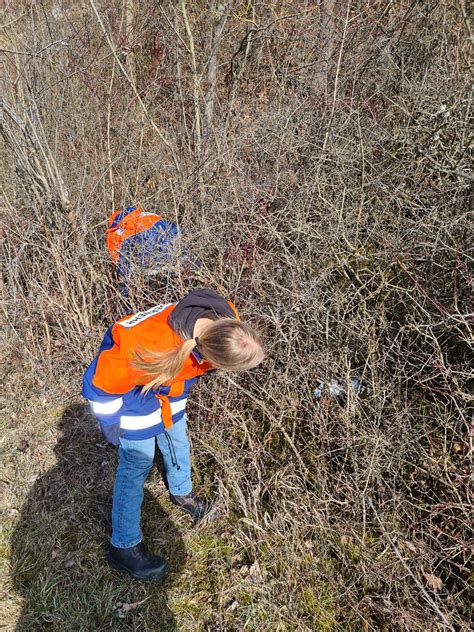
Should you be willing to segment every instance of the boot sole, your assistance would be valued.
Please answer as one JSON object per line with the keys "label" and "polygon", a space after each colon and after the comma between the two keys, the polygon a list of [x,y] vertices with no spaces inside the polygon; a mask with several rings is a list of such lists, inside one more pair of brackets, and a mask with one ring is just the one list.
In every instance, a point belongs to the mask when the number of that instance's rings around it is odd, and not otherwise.
{"label": "boot sole", "polygon": [[107,561],[108,564],[113,570],[125,572],[131,577],[140,581],[149,582],[159,581],[163,580],[166,576],[167,572],[167,565],[161,573],[151,577],[143,577],[133,573],[125,567],[115,562],[108,560]]}

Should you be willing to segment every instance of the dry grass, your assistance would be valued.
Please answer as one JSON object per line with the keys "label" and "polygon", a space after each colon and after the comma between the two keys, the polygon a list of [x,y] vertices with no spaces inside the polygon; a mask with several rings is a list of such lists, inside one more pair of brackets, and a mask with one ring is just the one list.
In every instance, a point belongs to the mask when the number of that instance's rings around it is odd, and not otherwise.
{"label": "dry grass", "polygon": [[[389,3],[375,0],[262,2],[74,2],[48,1],[6,3],[0,40],[6,62],[3,159],[5,213],[3,251],[5,337],[3,477],[6,493],[2,544],[7,568],[1,623],[10,630],[338,630],[385,631],[468,630],[471,611],[468,586],[472,546],[469,481],[472,453],[468,354],[472,343],[469,202],[470,95],[468,70],[470,22],[463,0]],[[169,505],[157,470],[147,485],[144,525],[148,543],[166,552],[173,569],[164,587],[141,585],[108,571],[104,561],[116,451],[105,446],[80,402],[80,377],[110,322],[135,309],[175,299],[191,288],[205,285],[226,293],[265,336],[270,354],[264,365],[246,375],[210,377],[195,388],[189,412],[196,487],[220,504],[221,518],[197,531]],[[121,295],[102,242],[109,211],[134,202],[180,223],[199,265],[192,273],[176,262],[153,282],[137,279],[128,305]],[[333,400],[311,396],[317,381],[362,374],[366,394],[341,407]],[[115,604],[144,602],[120,619]]]}

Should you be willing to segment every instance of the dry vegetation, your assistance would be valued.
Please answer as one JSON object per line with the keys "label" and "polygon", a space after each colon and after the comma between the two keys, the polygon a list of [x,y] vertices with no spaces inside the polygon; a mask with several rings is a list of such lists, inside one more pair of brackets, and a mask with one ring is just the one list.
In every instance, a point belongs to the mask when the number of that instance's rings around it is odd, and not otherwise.
{"label": "dry vegetation", "polygon": [[[5,586],[1,620],[8,630],[237,630],[396,631],[467,630],[470,626],[469,563],[472,552],[469,482],[472,439],[469,416],[470,275],[468,197],[472,176],[469,171],[469,18],[464,0],[308,0],[268,1],[7,0],[2,16],[1,45],[4,60],[3,165],[4,194],[3,249],[5,375],[2,395],[5,417],[3,449]],[[147,485],[144,527],[148,543],[168,555],[172,571],[164,587],[138,584],[108,570],[102,559],[106,544],[116,452],[105,445],[80,401],[80,379],[109,323],[134,310],[173,299],[198,286],[211,286],[233,298],[244,315],[259,327],[267,339],[269,359],[247,375],[210,377],[195,388],[189,412],[197,489],[218,500],[221,518],[197,531],[168,502],[157,470]],[[137,279],[129,304],[122,299],[104,247],[104,225],[111,210],[134,202],[180,223],[199,263],[191,272],[177,261],[152,283]],[[361,398],[350,397],[346,405],[311,395],[318,381],[360,374],[367,389]],[[129,611],[117,603],[140,604]]]}

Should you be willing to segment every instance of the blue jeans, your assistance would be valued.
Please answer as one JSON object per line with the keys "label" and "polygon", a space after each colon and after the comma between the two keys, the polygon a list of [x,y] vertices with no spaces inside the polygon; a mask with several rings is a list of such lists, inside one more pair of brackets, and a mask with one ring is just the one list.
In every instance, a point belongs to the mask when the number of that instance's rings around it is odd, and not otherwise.
{"label": "blue jeans", "polygon": [[184,417],[166,432],[146,440],[134,440],[120,439],[119,454],[119,462],[114,486],[112,512],[112,535],[111,542],[113,546],[121,548],[133,547],[142,541],[142,534],[140,525],[141,509],[144,493],[144,484],[153,464],[156,442],[162,454],[169,491],[173,495],[180,496],[189,494],[192,490],[190,455],[190,446],[186,431],[186,418]]}

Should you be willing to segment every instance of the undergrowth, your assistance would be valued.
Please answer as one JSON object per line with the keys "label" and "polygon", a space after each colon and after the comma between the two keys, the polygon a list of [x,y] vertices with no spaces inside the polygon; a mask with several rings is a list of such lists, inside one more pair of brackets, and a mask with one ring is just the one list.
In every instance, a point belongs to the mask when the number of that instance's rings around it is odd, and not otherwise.
{"label": "undergrowth", "polygon": [[[11,630],[223,630],[414,631],[470,629],[469,568],[472,556],[470,383],[469,362],[472,342],[469,195],[472,177],[469,167],[471,96],[469,81],[470,21],[464,1],[393,2],[348,0],[269,2],[77,2],[23,0],[5,5],[1,38],[6,70],[2,149],[4,200],[2,257],[4,294],[3,481],[5,488],[2,547],[6,562],[1,623]],[[80,398],[81,375],[110,323],[128,313],[180,298],[191,288],[210,286],[234,300],[241,314],[263,333],[269,358],[249,374],[211,376],[195,386],[188,409],[195,488],[218,504],[219,519],[196,530],[168,502],[158,466],[147,484],[143,523],[147,544],[168,556],[171,572],[164,586],[142,585],[110,571],[104,563],[116,453],[104,443]],[[158,278],[136,280],[124,300],[104,246],[104,233],[111,210],[136,203],[179,224],[193,261],[183,264],[178,254]],[[335,379],[346,385],[357,374],[365,389],[342,404],[314,389]]]}

